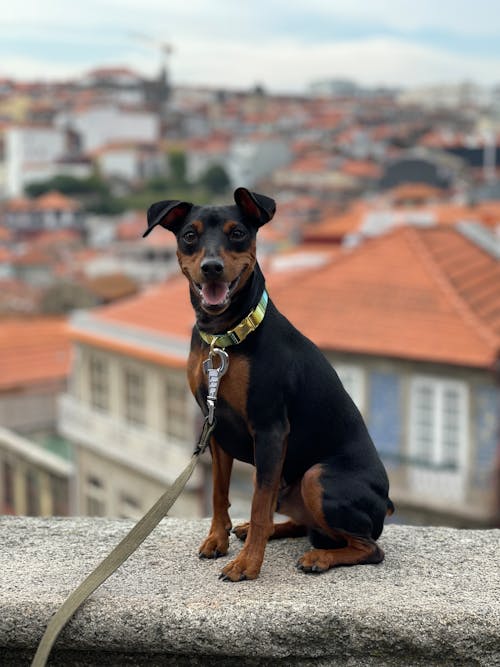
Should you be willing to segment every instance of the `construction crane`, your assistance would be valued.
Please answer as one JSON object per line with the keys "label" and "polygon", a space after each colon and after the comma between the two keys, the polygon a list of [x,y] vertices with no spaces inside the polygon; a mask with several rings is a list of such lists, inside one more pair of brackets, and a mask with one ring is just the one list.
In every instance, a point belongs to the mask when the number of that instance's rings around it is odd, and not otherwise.
{"label": "construction crane", "polygon": [[169,67],[169,59],[174,50],[173,45],[169,42],[157,39],[143,33],[137,32],[133,32],[129,35],[135,40],[143,42],[147,47],[161,52],[162,60],[162,68],[168,77]]}
{"label": "construction crane", "polygon": [[170,97],[171,89],[170,82],[169,59],[174,50],[173,46],[170,42],[161,40],[140,32],[131,32],[130,37],[135,40],[142,42],[146,47],[160,52],[161,56],[161,63],[160,74],[158,82],[152,86],[156,91],[153,95],[160,114],[164,119],[168,113],[168,101]]}

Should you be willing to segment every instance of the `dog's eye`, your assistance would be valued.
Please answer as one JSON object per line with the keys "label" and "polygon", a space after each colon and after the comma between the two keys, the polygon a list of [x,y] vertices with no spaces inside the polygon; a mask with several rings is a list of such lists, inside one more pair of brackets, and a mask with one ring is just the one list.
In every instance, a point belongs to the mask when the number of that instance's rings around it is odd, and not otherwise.
{"label": "dog's eye", "polygon": [[192,244],[196,242],[197,238],[197,236],[195,232],[191,231],[188,231],[184,233],[182,237],[185,243],[190,244]]}
{"label": "dog's eye", "polygon": [[240,228],[234,228],[230,233],[230,239],[235,241],[239,241],[245,238],[246,236],[246,232]]}

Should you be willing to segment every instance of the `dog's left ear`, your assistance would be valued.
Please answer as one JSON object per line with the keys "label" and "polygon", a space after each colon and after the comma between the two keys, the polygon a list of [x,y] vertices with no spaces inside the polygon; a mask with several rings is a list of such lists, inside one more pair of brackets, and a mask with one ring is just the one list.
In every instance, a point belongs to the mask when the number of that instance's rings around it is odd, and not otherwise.
{"label": "dog's left ear", "polygon": [[259,227],[270,221],[274,216],[276,209],[276,203],[272,198],[259,194],[251,192],[245,188],[239,186],[234,193],[234,199],[237,205],[243,213],[245,217],[249,219],[252,223]]}
{"label": "dog's left ear", "polygon": [[176,234],[182,225],[186,217],[192,209],[193,204],[177,200],[166,200],[152,204],[147,212],[148,228],[143,235],[143,237],[147,236],[155,226],[160,225]]}

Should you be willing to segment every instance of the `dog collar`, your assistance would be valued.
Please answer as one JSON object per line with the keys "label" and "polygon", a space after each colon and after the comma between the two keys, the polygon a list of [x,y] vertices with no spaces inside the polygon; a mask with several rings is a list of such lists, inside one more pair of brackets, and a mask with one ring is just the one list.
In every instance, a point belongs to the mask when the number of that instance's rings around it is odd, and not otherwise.
{"label": "dog collar", "polygon": [[223,348],[240,343],[252,332],[257,328],[264,318],[266,311],[268,300],[268,294],[265,288],[257,307],[235,327],[225,333],[219,334],[210,334],[198,329],[199,334],[203,341],[212,347]]}

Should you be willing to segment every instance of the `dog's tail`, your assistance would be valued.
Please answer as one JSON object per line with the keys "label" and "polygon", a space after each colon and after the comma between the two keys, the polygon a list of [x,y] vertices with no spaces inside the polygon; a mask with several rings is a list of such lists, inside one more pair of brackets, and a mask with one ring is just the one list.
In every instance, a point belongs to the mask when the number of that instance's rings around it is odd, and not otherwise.
{"label": "dog's tail", "polygon": [[387,501],[387,516],[392,516],[392,515],[395,511],[395,507],[392,501],[388,498]]}

